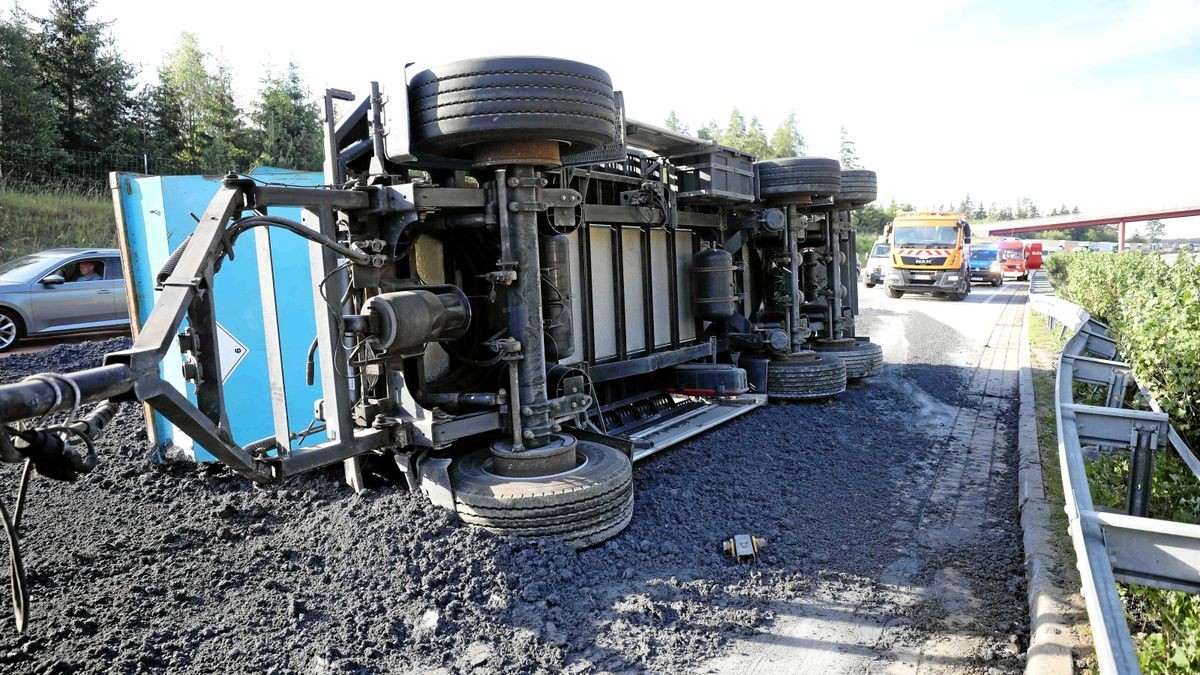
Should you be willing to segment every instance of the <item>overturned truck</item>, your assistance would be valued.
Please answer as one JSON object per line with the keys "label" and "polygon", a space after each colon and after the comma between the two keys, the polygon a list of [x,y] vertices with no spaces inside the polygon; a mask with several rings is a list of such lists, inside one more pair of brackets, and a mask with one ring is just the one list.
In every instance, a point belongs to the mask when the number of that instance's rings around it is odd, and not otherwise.
{"label": "overturned truck", "polygon": [[[622,530],[633,515],[633,462],[774,399],[823,399],[881,371],[882,350],[857,332],[856,247],[849,213],[876,198],[874,172],[842,169],[836,160],[808,157],[760,161],[740,151],[625,118],[622,98],[603,69],[554,58],[502,57],[467,60],[418,71],[395,88],[379,85],[337,124],[332,100],[353,98],[334,89],[326,93],[326,187],[308,188],[258,183],[237,174],[226,177],[189,239],[172,254],[158,276],[159,297],[128,350],[108,354],[102,367],[68,374],[45,374],[0,387],[0,459],[33,464],[42,475],[67,479],[96,465],[91,445],[121,401],[144,401],[234,471],[262,484],[321,467],[344,462],[348,481],[358,485],[364,461],[394,461],[411,485],[470,524],[517,535],[558,537],[577,548],[597,544]],[[217,303],[213,281],[240,235],[259,227],[281,228],[310,242],[317,335],[307,356],[323,390],[316,407],[327,440],[301,449],[283,417],[274,436],[239,446],[230,432],[214,316]],[[177,341],[191,396],[160,376],[160,364]],[[280,205],[303,208],[300,222],[270,214]],[[18,423],[70,411],[66,422]]]}

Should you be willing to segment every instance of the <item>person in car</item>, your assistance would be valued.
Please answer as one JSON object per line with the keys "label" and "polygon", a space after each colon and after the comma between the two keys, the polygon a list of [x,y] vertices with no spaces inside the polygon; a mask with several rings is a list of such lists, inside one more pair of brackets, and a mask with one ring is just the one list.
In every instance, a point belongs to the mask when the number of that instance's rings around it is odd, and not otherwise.
{"label": "person in car", "polygon": [[102,275],[97,270],[97,262],[90,260],[86,260],[78,262],[78,271],[75,277],[72,281],[77,282],[102,280]]}

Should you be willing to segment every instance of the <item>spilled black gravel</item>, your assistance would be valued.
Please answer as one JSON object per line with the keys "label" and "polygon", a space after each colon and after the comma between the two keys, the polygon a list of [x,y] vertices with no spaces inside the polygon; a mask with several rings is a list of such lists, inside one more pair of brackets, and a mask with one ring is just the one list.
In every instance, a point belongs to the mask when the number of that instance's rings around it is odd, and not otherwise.
{"label": "spilled black gravel", "polygon": [[[0,611],[0,671],[18,673],[383,673],[416,672],[481,673],[685,672],[700,669],[732,640],[769,627],[775,606],[842,577],[875,578],[897,558],[905,535],[889,523],[918,518],[920,484],[931,463],[932,437],[912,422],[923,412],[886,376],[879,383],[851,389],[829,404],[771,405],[636,466],[636,509],[631,527],[604,545],[579,553],[557,544],[504,538],[458,524],[452,515],[393,485],[355,495],[340,483],[340,472],[309,475],[275,488],[261,489],[219,467],[150,463],[140,406],[127,405],[99,444],[102,463],[94,473],[68,485],[34,477],[22,530],[34,606],[28,635],[17,637],[10,615]],[[12,382],[35,372],[72,370],[98,364],[101,355],[124,343],[114,340],[70,345],[0,360],[0,382]],[[1020,564],[1019,537],[1007,522],[997,525],[991,566],[1006,566],[994,601],[1020,607],[1022,588],[1003,588]],[[719,551],[722,539],[743,532],[768,539],[760,564],[735,566]],[[947,397],[964,384],[957,368],[931,366],[908,369],[920,387]],[[0,488],[7,496],[16,484],[16,467],[2,466]]]}

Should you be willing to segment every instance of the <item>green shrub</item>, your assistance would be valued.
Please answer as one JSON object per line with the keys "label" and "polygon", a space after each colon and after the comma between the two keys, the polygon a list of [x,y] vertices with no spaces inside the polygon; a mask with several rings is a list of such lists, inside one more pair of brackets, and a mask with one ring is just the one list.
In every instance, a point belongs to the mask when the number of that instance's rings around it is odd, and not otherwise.
{"label": "green shrub", "polygon": [[1070,259],[1071,253],[1063,252],[1056,252],[1045,258],[1043,265],[1051,284],[1060,294],[1064,293],[1069,280],[1068,275],[1068,264]]}
{"label": "green shrub", "polygon": [[115,219],[111,200],[97,195],[83,195],[64,189],[29,191],[0,186],[0,263],[25,254],[56,247],[113,247],[116,242]]}
{"label": "green shrub", "polygon": [[[1136,643],[1140,663],[1144,673],[1178,674],[1200,672],[1200,596],[1139,586],[1121,586],[1120,591],[1126,610],[1127,619]],[[1200,485],[1184,462],[1172,451],[1156,454],[1149,513],[1151,517],[1200,524]],[[1125,507],[1129,461],[1128,453],[1114,451],[1086,464],[1094,504],[1123,511]]]}
{"label": "green shrub", "polygon": [[[1083,306],[1092,315],[1107,322],[1113,330],[1122,357],[1130,364],[1136,377],[1169,415],[1174,426],[1193,448],[1200,447],[1200,267],[1189,253],[1181,253],[1173,265],[1167,265],[1157,255],[1089,253],[1065,255],[1053,263],[1059,280],[1055,284],[1061,295]],[[1200,596],[1139,586],[1120,587],[1143,673],[1200,673]],[[1150,517],[1200,524],[1200,483],[1177,455],[1169,451],[1156,454],[1150,509]],[[1127,453],[1111,453],[1087,464],[1094,503],[1124,511],[1129,458]]]}
{"label": "green shrub", "polygon": [[1139,382],[1146,387],[1170,417],[1180,434],[1194,447],[1200,446],[1200,266],[1190,253],[1180,253],[1174,265],[1166,265],[1158,255],[1133,253],[1085,253],[1067,255],[1064,266],[1067,282],[1059,288],[1062,296],[1082,306],[1093,316],[1109,324],[1116,336],[1121,354],[1130,363]]}

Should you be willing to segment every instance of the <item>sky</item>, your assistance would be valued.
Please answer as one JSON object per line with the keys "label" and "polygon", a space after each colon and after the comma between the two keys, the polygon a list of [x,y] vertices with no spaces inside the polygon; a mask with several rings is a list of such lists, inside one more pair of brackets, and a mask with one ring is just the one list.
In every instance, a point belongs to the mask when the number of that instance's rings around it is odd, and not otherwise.
{"label": "sky", "polygon": [[[628,118],[660,124],[672,109],[694,130],[711,118],[723,127],[735,105],[748,118],[757,114],[769,133],[788,112],[795,112],[810,155],[837,156],[842,126],[856,144],[862,166],[878,172],[881,199],[913,203],[919,208],[956,205],[964,198],[1011,205],[1026,196],[1045,211],[1064,203],[1090,213],[1200,203],[1200,0],[1049,2],[1042,0],[915,0],[907,2],[675,2],[635,3],[533,2],[388,2],[342,6],[298,0],[216,5],[138,0],[98,0],[94,15],[109,22],[120,51],[150,79],[185,29],[197,34],[201,47],[229,62],[242,100],[252,100],[264,70],[296,62],[314,94],[329,86],[365,93],[371,80],[396,81],[407,63],[436,63],[485,55],[539,54],[583,61],[606,69],[625,96]],[[1168,221],[1167,236],[1197,236],[1200,222]],[[22,8],[42,14],[50,0],[20,0]]]}

